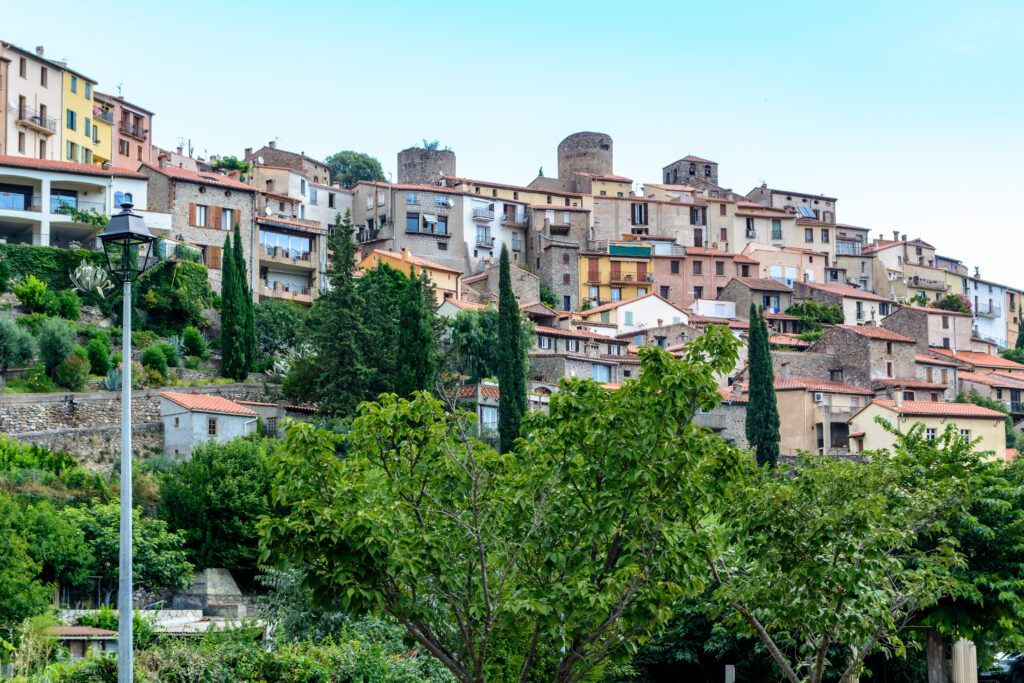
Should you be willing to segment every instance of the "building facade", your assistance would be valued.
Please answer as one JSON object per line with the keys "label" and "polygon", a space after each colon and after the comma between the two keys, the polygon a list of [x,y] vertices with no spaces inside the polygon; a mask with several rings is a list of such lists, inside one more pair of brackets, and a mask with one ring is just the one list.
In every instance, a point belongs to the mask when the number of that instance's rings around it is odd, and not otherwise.
{"label": "building facade", "polygon": [[0,59],[6,63],[7,76],[4,80],[4,90],[7,113],[3,123],[5,129],[3,151],[4,155],[53,160],[64,159],[62,147],[63,137],[63,68],[59,63],[45,58],[42,45],[31,52],[0,40]]}
{"label": "building facade", "polygon": [[97,103],[94,96],[96,81],[75,71],[65,69],[62,74],[63,86],[63,160],[89,164],[102,164],[111,162],[112,118],[110,112]]}
{"label": "building facade", "polygon": [[97,103],[106,113],[101,118],[108,120],[112,128],[111,141],[111,162],[114,166],[135,167],[140,163],[155,163],[152,140],[153,113],[118,96],[97,92],[93,94]]}

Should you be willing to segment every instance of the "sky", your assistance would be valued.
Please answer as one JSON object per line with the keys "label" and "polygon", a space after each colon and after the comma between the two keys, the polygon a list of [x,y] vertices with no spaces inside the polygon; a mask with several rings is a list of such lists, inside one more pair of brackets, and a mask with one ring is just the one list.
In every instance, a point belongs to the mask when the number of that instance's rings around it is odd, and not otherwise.
{"label": "sky", "polygon": [[874,237],[895,230],[930,241],[941,254],[961,258],[985,278],[1023,288],[1021,194],[1024,135],[1024,2],[872,1],[762,2],[474,2],[218,1],[90,2],[88,20],[79,1],[49,0],[44,22],[31,4],[13,3],[3,9],[0,38],[29,49],[42,44],[48,55],[99,81],[99,90],[116,93],[155,112],[154,142],[165,148],[190,139],[196,155],[238,155],[276,139],[280,147],[319,158],[347,149],[370,153],[393,174],[399,149],[436,139],[456,152],[459,176],[526,185],[541,168],[555,176],[557,142],[576,131],[599,131],[613,136],[615,172],[642,182],[658,182],[662,166],[690,153],[719,162],[719,183],[744,194],[763,181],[776,188],[836,196],[838,221],[872,228]]}

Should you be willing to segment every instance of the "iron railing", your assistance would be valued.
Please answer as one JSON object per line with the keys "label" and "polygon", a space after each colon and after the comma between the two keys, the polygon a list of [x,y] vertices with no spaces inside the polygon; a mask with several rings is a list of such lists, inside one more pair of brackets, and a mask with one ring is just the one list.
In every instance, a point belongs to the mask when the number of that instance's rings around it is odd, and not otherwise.
{"label": "iron railing", "polygon": [[52,133],[56,132],[57,128],[57,120],[28,107],[19,107],[18,110],[17,120],[28,123],[38,128],[46,130]]}

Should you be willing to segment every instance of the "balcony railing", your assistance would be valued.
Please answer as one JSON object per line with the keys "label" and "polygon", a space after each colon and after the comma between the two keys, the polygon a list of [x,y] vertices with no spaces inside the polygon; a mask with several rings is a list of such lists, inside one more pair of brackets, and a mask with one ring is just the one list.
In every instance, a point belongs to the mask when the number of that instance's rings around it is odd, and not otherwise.
{"label": "balcony railing", "polygon": [[717,431],[722,431],[727,427],[726,416],[721,413],[698,413],[693,416],[693,421],[696,425],[708,428]]}
{"label": "balcony railing", "polygon": [[26,107],[19,107],[17,118],[18,122],[24,123],[40,131],[50,133],[55,133],[57,129],[57,122],[54,118],[44,115],[33,109]]}
{"label": "balcony railing", "polygon": [[493,220],[495,216],[494,212],[490,210],[486,209],[473,209],[473,220],[489,221]]}
{"label": "balcony railing", "polygon": [[0,192],[0,210],[25,211],[39,212],[41,209],[41,197],[37,196],[28,196],[16,193]]}
{"label": "balcony railing", "polygon": [[526,215],[502,214],[501,221],[502,225],[513,227],[526,227],[528,220]]}
{"label": "balcony railing", "polygon": [[1004,404],[1009,412],[1012,414],[1024,414],[1024,402],[1018,401],[1005,401]]}
{"label": "balcony railing", "polygon": [[67,215],[71,215],[71,209],[76,209],[81,212],[95,211],[98,213],[104,213],[106,208],[104,203],[81,200],[73,197],[66,197],[57,195],[50,197],[50,213],[56,214]]}
{"label": "balcony railing", "polygon": [[1002,316],[1002,308],[997,305],[979,305],[975,313],[978,316],[990,318],[997,318]]}
{"label": "balcony railing", "polygon": [[407,227],[405,232],[408,234],[427,235],[437,237],[449,238],[451,235],[447,232],[443,232],[433,231],[425,227],[413,228]]}
{"label": "balcony railing", "polygon": [[274,258],[287,259],[295,261],[311,261],[312,252],[304,251],[294,250],[276,246],[263,245],[263,250],[266,256]]}
{"label": "balcony railing", "polygon": [[[638,279],[634,274],[624,273],[618,273],[612,272],[610,278],[610,282],[615,283],[633,283],[638,281]],[[640,281],[645,281],[641,279]]]}
{"label": "balcony railing", "polygon": [[494,243],[494,237],[482,235],[478,235],[476,239],[476,244],[481,247],[488,248],[492,248]]}
{"label": "balcony railing", "polygon": [[312,290],[310,286],[302,286],[280,281],[274,281],[272,282],[264,280],[263,283],[264,290],[274,296],[289,298],[307,297],[312,296]]}
{"label": "balcony railing", "polygon": [[553,222],[545,219],[545,224],[551,234],[564,235],[569,235],[571,227],[569,223]]}
{"label": "balcony railing", "polygon": [[935,280],[927,278],[923,278],[918,276],[914,276],[910,278],[910,285],[914,287],[944,292],[948,289],[948,285],[943,281]]}
{"label": "balcony railing", "polygon": [[862,244],[858,241],[836,240],[835,250],[836,256],[860,256],[861,252]]}
{"label": "balcony railing", "polygon": [[121,121],[119,127],[120,133],[131,136],[141,140],[146,140],[146,136],[148,130],[139,125],[135,125],[131,124],[126,121]]}
{"label": "balcony railing", "polygon": [[100,120],[112,124],[114,123],[114,115],[112,110],[107,110],[100,108],[94,108],[93,117],[96,120]]}

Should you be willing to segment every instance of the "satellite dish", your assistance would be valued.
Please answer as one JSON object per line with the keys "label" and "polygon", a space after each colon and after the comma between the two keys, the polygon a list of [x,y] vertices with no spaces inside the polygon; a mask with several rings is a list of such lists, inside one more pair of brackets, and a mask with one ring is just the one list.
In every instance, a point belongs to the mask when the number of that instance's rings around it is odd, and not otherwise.
{"label": "satellite dish", "polygon": [[273,212],[271,208],[269,207],[265,207],[264,211],[265,215],[269,217],[272,216]]}
{"label": "satellite dish", "polygon": [[258,156],[257,159],[257,163],[260,165],[264,165],[264,159],[262,156]]}

